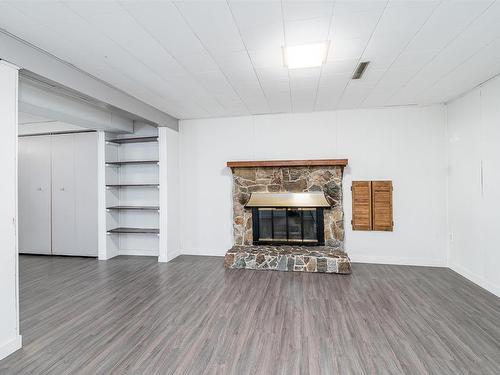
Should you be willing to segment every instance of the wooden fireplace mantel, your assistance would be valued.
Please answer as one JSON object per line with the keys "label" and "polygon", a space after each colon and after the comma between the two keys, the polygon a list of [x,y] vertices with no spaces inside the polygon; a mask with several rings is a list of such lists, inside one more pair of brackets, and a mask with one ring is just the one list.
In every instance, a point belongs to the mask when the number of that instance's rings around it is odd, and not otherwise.
{"label": "wooden fireplace mantel", "polygon": [[278,160],[256,161],[227,161],[227,167],[234,168],[241,168],[264,167],[291,167],[314,166],[339,166],[343,168],[347,166],[348,162],[348,159],[318,159],[314,160]]}

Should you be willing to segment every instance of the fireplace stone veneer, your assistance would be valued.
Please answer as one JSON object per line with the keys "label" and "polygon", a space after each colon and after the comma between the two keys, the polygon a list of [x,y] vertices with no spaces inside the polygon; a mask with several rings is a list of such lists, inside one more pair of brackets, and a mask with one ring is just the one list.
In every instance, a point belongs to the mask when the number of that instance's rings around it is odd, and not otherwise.
{"label": "fireplace stone veneer", "polygon": [[351,269],[350,260],[345,252],[330,247],[324,246],[277,246],[260,245],[258,246],[234,246],[225,254],[225,268],[239,268],[259,270],[293,271],[310,272],[330,273],[351,274]]}
{"label": "fireplace stone veneer", "polygon": [[[225,260],[225,267],[232,268],[267,269],[273,270],[340,273],[350,273],[351,268],[348,256],[344,251],[344,234],[342,188],[342,177],[344,165],[329,165],[328,161],[305,161],[304,165],[296,165],[297,161],[288,161],[292,166],[287,166],[285,161],[282,166],[278,161],[269,162],[272,166],[261,165],[264,162],[256,162],[257,166],[249,166],[248,162],[234,162],[234,164],[240,163],[248,163],[243,166],[234,166],[228,163],[232,168],[233,174],[233,224],[234,246],[227,252]],[[253,245],[252,216],[252,210],[244,207],[253,192],[275,193],[280,192],[296,193],[301,192],[316,192],[322,191],[331,207],[323,209],[324,221],[324,246],[284,246]],[[316,162],[325,162],[324,166],[315,164]]]}

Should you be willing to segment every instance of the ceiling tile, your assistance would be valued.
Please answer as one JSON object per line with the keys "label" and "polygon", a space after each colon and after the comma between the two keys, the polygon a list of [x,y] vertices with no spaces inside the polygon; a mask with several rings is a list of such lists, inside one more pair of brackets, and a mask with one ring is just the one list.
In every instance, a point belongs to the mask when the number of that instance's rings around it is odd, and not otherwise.
{"label": "ceiling tile", "polygon": [[374,10],[361,12],[344,11],[338,10],[338,5],[337,5],[334,12],[331,27],[330,35],[335,38],[342,39],[357,39],[368,40],[369,37],[373,32],[378,22],[383,10],[381,7]]}
{"label": "ceiling tile", "polygon": [[276,97],[277,93],[282,93],[290,90],[290,82],[287,80],[261,80],[261,85],[266,94],[272,94]]}
{"label": "ceiling tile", "polygon": [[240,70],[234,69],[229,70],[225,70],[223,74],[234,86],[243,85],[251,83],[258,83],[258,78],[253,70],[246,70],[242,69]]}
{"label": "ceiling tile", "polygon": [[281,4],[277,1],[230,1],[229,6],[240,30],[254,30],[272,24],[278,24],[282,26],[282,21]]}
{"label": "ceiling tile", "polygon": [[371,0],[369,1],[338,1],[335,5],[334,12],[340,14],[362,12],[368,12],[381,11],[387,6],[388,2],[387,0]]}
{"label": "ceiling tile", "polygon": [[127,1],[120,4],[136,19],[138,23],[154,37],[166,50],[175,55],[184,55],[204,52],[205,50],[200,41],[187,24],[177,9],[171,2],[163,1],[145,1],[137,2]]}
{"label": "ceiling tile", "polygon": [[352,74],[354,71],[358,63],[358,59],[346,59],[342,60],[335,60],[325,63],[322,67],[322,76],[341,74]]}
{"label": "ceiling tile", "polygon": [[246,107],[250,113],[254,115],[261,114],[270,113],[270,107],[268,103],[266,98],[262,96],[257,96],[255,97],[249,97],[244,99],[244,102]]}
{"label": "ceiling tile", "polygon": [[282,25],[279,21],[274,23],[265,25],[259,28],[251,29],[241,30],[241,36],[245,46],[249,50],[276,49],[279,49],[285,44],[284,39],[284,30]]}
{"label": "ceiling tile", "polygon": [[254,68],[253,67],[248,53],[245,49],[244,51],[222,52],[217,53],[212,56],[217,63],[220,68],[224,70],[239,70],[246,69],[250,70]]}
{"label": "ceiling tile", "polygon": [[322,17],[308,20],[285,22],[285,37],[287,45],[296,45],[327,41],[330,27],[330,17]]}
{"label": "ceiling tile", "polygon": [[283,53],[281,48],[277,49],[273,49],[253,50],[249,51],[249,53],[252,63],[255,68],[278,68],[283,67]]}
{"label": "ceiling tile", "polygon": [[427,22],[425,26],[411,42],[408,48],[414,50],[424,50],[435,49],[440,50],[473,21],[477,17],[491,5],[492,1],[460,1],[456,2],[450,1],[443,1],[437,8]]}
{"label": "ceiling tile", "polygon": [[327,57],[328,62],[340,60],[353,59],[359,60],[364,50],[366,45],[366,41],[359,39],[341,39],[335,38],[330,41],[330,46]]}
{"label": "ceiling tile", "polygon": [[205,47],[211,50],[218,51],[239,51],[245,49],[228,4],[225,2],[201,2],[176,2],[175,4],[183,16],[186,21]]}
{"label": "ceiling tile", "polygon": [[321,87],[321,85],[318,89],[315,101],[315,105],[314,110],[329,110],[336,109],[339,101],[342,95],[345,85],[337,84],[338,85],[333,85]]}
{"label": "ceiling tile", "polygon": [[291,1],[283,1],[283,9],[284,17],[285,21],[298,21],[311,19],[315,18],[319,18],[331,15],[333,9],[334,1],[332,0],[328,1],[299,1],[293,0]]}
{"label": "ceiling tile", "polygon": [[289,77],[289,71],[286,67],[280,66],[278,67],[272,67],[256,68],[257,76],[258,74],[259,79],[264,81],[269,80],[283,80],[288,81]]}
{"label": "ceiling tile", "polygon": [[219,71],[213,71],[209,72],[201,72],[194,75],[198,83],[204,87],[212,93],[216,95],[227,95],[233,93],[234,91],[233,87],[229,83],[223,73]]}
{"label": "ceiling tile", "polygon": [[220,70],[218,65],[210,55],[208,52],[204,51],[199,53],[184,55],[178,55],[176,58],[179,63],[187,70],[192,73],[200,73],[216,71]]}
{"label": "ceiling tile", "polygon": [[314,110],[316,95],[316,89],[294,89],[291,91],[292,111],[295,112],[309,112]]}

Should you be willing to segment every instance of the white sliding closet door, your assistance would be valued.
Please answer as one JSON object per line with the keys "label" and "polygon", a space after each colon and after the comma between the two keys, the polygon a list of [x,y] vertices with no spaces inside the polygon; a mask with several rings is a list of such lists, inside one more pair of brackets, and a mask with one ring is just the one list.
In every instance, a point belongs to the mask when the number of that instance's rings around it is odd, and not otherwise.
{"label": "white sliding closet door", "polygon": [[89,256],[97,256],[98,244],[98,225],[97,221],[98,203],[98,191],[97,187],[98,171],[97,151],[98,144],[96,132],[88,133],[75,134],[74,143],[74,170],[75,208],[76,220],[75,235],[76,251],[78,255]]}
{"label": "white sliding closet door", "polygon": [[85,256],[98,256],[98,228],[97,219],[98,215],[97,156],[97,132],[21,137],[19,141],[19,252],[26,253]]}
{"label": "white sliding closet door", "polygon": [[19,138],[19,201],[18,205],[19,219],[19,252],[24,253],[51,254],[51,136],[41,136],[23,137]]}
{"label": "white sliding closet door", "polygon": [[76,240],[75,179],[75,157],[74,142],[75,136],[71,134],[52,136],[52,254],[57,255],[78,255]]}

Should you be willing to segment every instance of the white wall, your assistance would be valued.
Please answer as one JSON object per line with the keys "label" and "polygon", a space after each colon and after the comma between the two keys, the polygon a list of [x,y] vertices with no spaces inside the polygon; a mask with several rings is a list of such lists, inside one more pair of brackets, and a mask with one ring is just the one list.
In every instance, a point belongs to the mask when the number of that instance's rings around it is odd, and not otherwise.
{"label": "white wall", "polygon": [[18,266],[16,230],[17,226],[17,100],[18,72],[16,68],[0,60],[0,123],[2,127],[2,135],[0,139],[0,174],[3,178],[0,188],[0,313],[0,360],[21,347],[21,338],[19,334],[18,295]]}
{"label": "white wall", "polygon": [[500,79],[496,78],[447,105],[447,113],[449,148],[449,221],[450,244],[449,263],[451,268],[500,297],[500,210],[500,97]]}
{"label": "white wall", "polygon": [[[231,171],[224,165],[230,160],[349,158],[344,180],[346,248],[353,261],[446,266],[446,161],[445,112],[443,106],[420,107],[411,107],[269,115],[229,118],[186,120],[180,122],[181,224],[181,253],[204,255],[223,255],[232,244]],[[351,215],[350,181],[363,180],[392,179],[394,183],[394,232],[353,232],[350,225]]]}
{"label": "white wall", "polygon": [[[163,127],[158,127],[160,146],[160,238],[160,243],[159,262],[166,262],[171,260],[180,254],[179,237],[179,214],[179,146],[179,133],[169,128]],[[166,239],[165,243],[163,236],[166,232]]]}
{"label": "white wall", "polygon": [[179,209],[180,205],[179,198],[180,193],[179,188],[179,133],[169,128],[165,128],[167,133],[167,201],[167,215],[168,229],[167,234],[168,242],[167,244],[168,248],[167,259],[170,260],[174,258],[180,254],[180,239],[179,230],[180,232],[179,217],[180,213]]}

